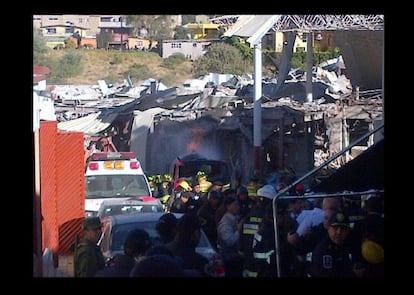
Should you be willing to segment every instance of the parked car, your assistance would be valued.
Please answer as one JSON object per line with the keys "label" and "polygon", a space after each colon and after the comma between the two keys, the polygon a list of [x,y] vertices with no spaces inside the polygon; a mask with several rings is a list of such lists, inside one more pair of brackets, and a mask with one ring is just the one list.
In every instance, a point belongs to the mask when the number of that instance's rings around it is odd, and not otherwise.
{"label": "parked car", "polygon": [[[156,229],[156,225],[159,219],[166,212],[153,212],[149,213],[142,213],[108,216],[102,219],[103,227],[103,235],[98,243],[101,248],[104,257],[108,260],[112,259],[115,255],[124,253],[123,244],[129,232],[134,229],[139,228],[146,230],[150,236],[151,240],[156,243],[160,239]],[[210,261],[208,273],[209,273],[213,276],[223,276],[223,271],[222,262],[220,256],[210,243],[203,230],[201,232],[201,237],[198,245],[196,248],[196,252],[204,256]],[[182,214],[174,213],[177,218],[181,218]]]}
{"label": "parked car", "polygon": [[117,215],[122,214],[141,213],[146,212],[164,212],[164,208],[162,204],[159,199],[153,197],[147,196],[140,196],[140,197],[125,199],[118,199],[104,200],[101,204],[98,210],[97,217],[98,215],[101,219],[107,216]]}

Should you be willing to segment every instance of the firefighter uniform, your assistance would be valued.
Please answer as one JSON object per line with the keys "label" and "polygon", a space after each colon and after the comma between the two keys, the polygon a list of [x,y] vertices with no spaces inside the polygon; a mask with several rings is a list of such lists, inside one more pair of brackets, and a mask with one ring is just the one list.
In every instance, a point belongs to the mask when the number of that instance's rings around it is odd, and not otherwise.
{"label": "firefighter uniform", "polygon": [[276,193],[275,189],[270,185],[265,185],[257,191],[257,195],[259,199],[256,205],[245,218],[242,228],[242,233],[240,237],[240,254],[244,256],[245,262],[243,277],[254,277],[258,275],[253,271],[255,262],[254,260],[252,248],[254,236],[258,231],[260,223],[261,223],[265,215],[266,211],[266,206],[270,204]]}
{"label": "firefighter uniform", "polygon": [[249,273],[251,277],[276,277],[276,263],[274,235],[274,230],[272,222],[264,222],[262,227],[260,229],[254,236],[252,251],[252,255],[254,259],[254,264],[250,266]]}
{"label": "firefighter uniform", "polygon": [[212,183],[211,182],[207,180],[207,176],[204,171],[199,171],[197,174],[197,179],[200,186],[200,191],[203,193],[207,193],[211,187],[212,185]]}
{"label": "firefighter uniform", "polygon": [[[252,244],[254,263],[249,271],[251,276],[260,277],[278,277],[276,259],[275,232],[273,220],[273,209],[272,205],[267,205],[265,218],[258,231],[254,236],[253,246]],[[291,275],[290,270],[295,256],[293,249],[287,242],[287,225],[286,221],[288,220],[287,204],[281,204],[278,208],[278,230],[279,252],[279,264],[281,277],[290,277]]]}

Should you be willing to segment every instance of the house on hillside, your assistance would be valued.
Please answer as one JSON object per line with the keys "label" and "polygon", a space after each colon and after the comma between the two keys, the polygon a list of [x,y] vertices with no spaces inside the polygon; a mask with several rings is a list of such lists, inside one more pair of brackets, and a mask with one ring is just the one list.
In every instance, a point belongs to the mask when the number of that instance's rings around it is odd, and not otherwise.
{"label": "house on hillside", "polygon": [[186,58],[191,60],[195,60],[204,55],[207,51],[209,46],[215,42],[222,42],[218,39],[200,39],[198,40],[165,40],[162,42],[161,57],[163,58],[167,58],[172,55],[179,53],[183,54]]}
{"label": "house on hillside", "polygon": [[99,26],[100,32],[109,35],[111,40],[106,45],[106,49],[117,49],[121,48],[124,49],[128,49],[128,41],[129,37],[132,33],[133,29],[133,26],[126,23],[126,19],[121,16],[117,18],[113,17],[108,17],[104,22],[102,18]]}
{"label": "house on hillside", "polygon": [[75,25],[72,23],[68,22],[63,24],[49,25],[43,26],[41,27],[42,35],[46,42],[46,46],[52,49],[60,49],[65,47],[65,41],[75,35],[81,37],[81,38],[86,37],[86,32],[88,28]]}
{"label": "house on hillside", "polygon": [[138,37],[129,37],[128,40],[128,48],[131,50],[141,50],[146,51],[156,47],[156,46],[158,42],[157,41],[153,41],[146,38]]}

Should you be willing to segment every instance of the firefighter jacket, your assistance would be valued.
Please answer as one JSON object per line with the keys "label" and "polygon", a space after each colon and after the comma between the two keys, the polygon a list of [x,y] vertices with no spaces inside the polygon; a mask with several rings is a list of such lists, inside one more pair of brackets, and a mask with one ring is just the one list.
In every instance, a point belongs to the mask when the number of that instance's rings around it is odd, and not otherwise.
{"label": "firefighter jacket", "polygon": [[262,225],[258,232],[254,235],[253,244],[252,246],[253,250],[252,256],[254,261],[251,265],[249,271],[252,277],[277,277],[277,272],[275,246],[274,233],[275,235],[273,224],[271,221],[265,221]]}
{"label": "firefighter jacket", "polygon": [[241,236],[240,237],[240,253],[246,257],[251,255],[252,251],[252,246],[254,234],[256,234],[259,228],[259,225],[262,221],[264,217],[265,213],[265,207],[267,203],[263,203],[267,201],[260,201],[256,205],[245,218],[243,223]]}
{"label": "firefighter jacket", "polygon": [[[259,231],[254,236],[253,245],[252,260],[253,262],[250,267],[245,269],[245,273],[249,274],[254,277],[274,277],[278,276],[276,260],[275,232],[274,229],[273,219],[266,219],[260,226]],[[287,227],[278,225],[279,257],[280,277],[288,277],[292,276],[291,271],[295,257],[295,253],[293,249],[287,241]]]}

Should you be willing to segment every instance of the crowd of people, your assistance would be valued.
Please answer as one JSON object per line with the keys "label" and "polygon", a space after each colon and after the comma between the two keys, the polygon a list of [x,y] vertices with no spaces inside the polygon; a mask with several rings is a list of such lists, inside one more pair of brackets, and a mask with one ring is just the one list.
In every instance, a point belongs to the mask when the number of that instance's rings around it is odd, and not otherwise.
{"label": "crowd of people", "polygon": [[[384,277],[384,223],[383,196],[378,194],[348,198],[343,196],[314,197],[310,194],[305,194],[305,186],[299,182],[287,194],[295,198],[282,198],[277,201],[277,212],[273,210],[273,200],[279,191],[289,183],[262,184],[253,196],[248,187],[239,184],[224,188],[223,183],[217,180],[209,183],[206,175],[199,172],[194,183],[182,178],[173,185],[168,177],[162,178],[157,187],[152,184],[154,196],[161,198],[168,196],[164,201],[166,212],[160,219],[156,227],[160,237],[157,243],[150,240],[148,234],[141,230],[132,231],[125,242],[125,253],[114,259],[114,265],[106,267],[96,243],[100,235],[100,221],[95,219],[86,219],[84,225],[85,239],[78,243],[75,255],[75,276],[146,276],[151,277],[186,276],[197,277],[212,276],[207,271],[208,259],[197,253],[195,249],[202,229],[211,244],[219,253],[223,263],[225,277]],[[276,250],[274,220],[274,213],[277,215],[278,254]],[[173,213],[183,213],[182,217],[177,220]]]}

